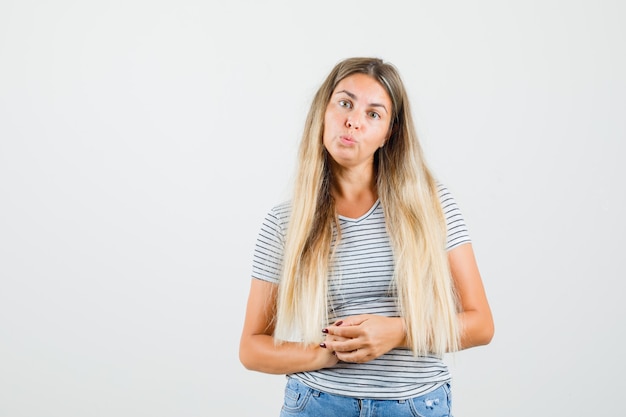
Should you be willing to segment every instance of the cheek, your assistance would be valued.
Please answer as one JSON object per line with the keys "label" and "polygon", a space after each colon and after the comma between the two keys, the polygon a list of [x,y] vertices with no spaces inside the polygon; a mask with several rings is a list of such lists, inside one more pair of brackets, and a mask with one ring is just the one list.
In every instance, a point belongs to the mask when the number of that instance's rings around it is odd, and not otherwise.
{"label": "cheek", "polygon": [[331,134],[330,136],[327,126],[329,125],[325,124],[324,125],[322,131],[322,144],[325,149],[328,150]]}
{"label": "cheek", "polygon": [[388,129],[382,129],[379,133],[379,135],[378,146],[382,146],[386,141],[389,136],[389,132]]}
{"label": "cheek", "polygon": [[333,134],[333,130],[334,130],[333,126],[335,126],[334,121],[334,120],[331,115],[330,116],[327,111],[324,118],[324,122],[322,128],[322,142],[326,145],[330,140]]}
{"label": "cheek", "polygon": [[330,112],[326,112],[324,119],[324,129],[326,130],[330,127],[335,126],[337,122],[337,116]]}

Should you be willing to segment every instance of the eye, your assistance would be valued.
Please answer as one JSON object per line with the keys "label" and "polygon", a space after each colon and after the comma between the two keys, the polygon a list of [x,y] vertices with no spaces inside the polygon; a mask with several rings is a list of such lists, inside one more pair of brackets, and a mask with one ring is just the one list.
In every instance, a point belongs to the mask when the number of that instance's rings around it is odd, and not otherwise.
{"label": "eye", "polygon": [[369,117],[373,118],[374,119],[380,119],[381,117],[379,113],[373,111],[369,111],[371,112],[368,112]]}
{"label": "eye", "polygon": [[340,107],[349,108],[353,107],[352,106],[352,103],[350,101],[343,99],[341,101],[340,99],[338,103]]}

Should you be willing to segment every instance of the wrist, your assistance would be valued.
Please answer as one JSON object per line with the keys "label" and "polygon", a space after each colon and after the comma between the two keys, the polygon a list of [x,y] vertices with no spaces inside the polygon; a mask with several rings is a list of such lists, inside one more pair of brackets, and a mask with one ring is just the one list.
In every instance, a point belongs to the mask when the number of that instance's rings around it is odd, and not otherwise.
{"label": "wrist", "polygon": [[396,319],[396,326],[398,337],[398,342],[397,347],[407,348],[408,346],[409,348],[408,343],[406,325],[404,318],[400,317],[394,319]]}

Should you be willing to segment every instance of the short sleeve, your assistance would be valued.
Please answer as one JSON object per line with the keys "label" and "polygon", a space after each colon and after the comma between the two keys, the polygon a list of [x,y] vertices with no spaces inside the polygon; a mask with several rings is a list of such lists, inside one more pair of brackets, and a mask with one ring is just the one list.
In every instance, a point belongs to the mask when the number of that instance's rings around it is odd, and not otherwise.
{"label": "short sleeve", "polygon": [[450,250],[465,243],[471,243],[469,232],[461,212],[455,200],[447,188],[443,184],[438,184],[438,190],[441,204],[446,221],[447,235],[446,250]]}
{"label": "short sleeve", "polygon": [[252,277],[273,283],[278,283],[280,278],[282,265],[285,241],[285,234],[289,211],[289,205],[285,203],[275,207],[266,215],[263,221],[257,239],[253,254],[252,271]]}

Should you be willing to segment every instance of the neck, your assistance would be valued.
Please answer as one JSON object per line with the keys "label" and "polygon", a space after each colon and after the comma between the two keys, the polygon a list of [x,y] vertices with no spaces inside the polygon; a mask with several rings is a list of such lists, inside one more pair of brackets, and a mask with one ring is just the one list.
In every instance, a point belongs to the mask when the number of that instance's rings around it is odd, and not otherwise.
{"label": "neck", "polygon": [[375,178],[372,165],[368,167],[350,168],[338,168],[333,171],[333,183],[331,188],[331,192],[335,201],[335,205],[337,213],[346,217],[357,218],[364,214],[372,207],[378,196]]}

